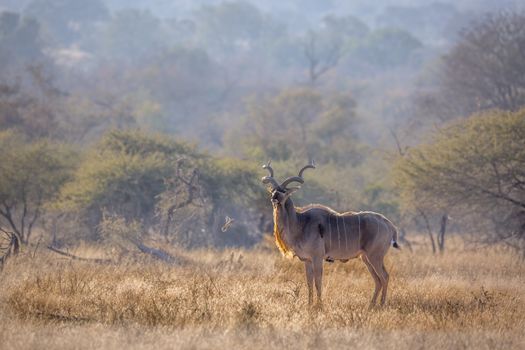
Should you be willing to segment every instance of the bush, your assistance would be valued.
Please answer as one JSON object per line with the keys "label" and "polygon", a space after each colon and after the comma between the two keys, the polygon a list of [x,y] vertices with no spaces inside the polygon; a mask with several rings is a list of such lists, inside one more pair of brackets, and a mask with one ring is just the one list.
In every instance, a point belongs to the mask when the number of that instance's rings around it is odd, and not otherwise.
{"label": "bush", "polygon": [[92,149],[88,151],[75,175],[73,180],[63,188],[61,203],[63,209],[70,210],[85,209],[89,214],[87,223],[93,228],[97,225],[101,218],[101,214],[104,209],[109,213],[120,215],[128,219],[135,218],[150,220],[153,216],[158,196],[165,191],[171,179],[175,177],[175,172],[178,160],[185,158],[188,162],[183,166],[188,167],[195,162],[198,156],[194,149],[187,145],[159,135],[149,135],[136,131],[113,131],[104,136],[102,140]]}
{"label": "bush", "polygon": [[[88,151],[73,180],[63,188],[61,202],[62,209],[73,211],[81,210],[86,214],[83,227],[88,227],[92,238],[100,238],[99,226],[104,211],[107,215],[121,217],[127,221],[140,221],[145,231],[153,229],[169,240],[176,236],[177,240],[189,245],[200,245],[208,243],[229,244],[253,244],[256,240],[253,234],[249,238],[247,229],[241,222],[250,222],[255,217],[248,208],[260,207],[264,192],[253,164],[229,159],[217,159],[197,152],[193,147],[164,136],[147,134],[137,131],[114,131],[109,133],[92,149]],[[214,235],[220,227],[226,214],[239,219],[233,234],[218,238]]]}

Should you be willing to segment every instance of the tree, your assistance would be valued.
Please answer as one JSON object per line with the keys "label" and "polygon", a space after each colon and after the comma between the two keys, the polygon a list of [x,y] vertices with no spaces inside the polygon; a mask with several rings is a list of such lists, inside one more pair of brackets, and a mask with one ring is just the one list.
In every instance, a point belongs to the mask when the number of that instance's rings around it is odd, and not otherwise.
{"label": "tree", "polygon": [[382,27],[394,28],[398,28],[412,33],[421,40],[439,42],[445,38],[446,31],[451,31],[458,28],[454,21],[461,17],[464,20],[469,15],[465,13],[460,13],[452,3],[432,2],[433,3],[408,6],[387,6],[377,18],[377,24]]}
{"label": "tree", "polygon": [[90,45],[94,46],[95,50],[106,56],[123,60],[135,61],[167,47],[167,38],[163,29],[161,21],[149,11],[145,10],[131,9],[126,9],[118,12],[112,17],[110,21],[104,23],[89,40]]}
{"label": "tree", "polygon": [[303,52],[307,63],[308,69],[309,83],[314,86],[320,77],[336,67],[343,56],[347,53],[348,49],[354,46],[360,39],[368,34],[369,28],[362,22],[352,16],[341,17],[331,16],[327,16],[323,19],[321,28],[318,30],[309,30],[303,39]]}
{"label": "tree", "polygon": [[367,25],[356,17],[350,15],[348,16],[341,17],[330,15],[324,17],[322,21],[324,26],[327,30],[332,32],[337,33],[347,39],[359,39],[364,37],[369,34],[370,29]]}
{"label": "tree", "polygon": [[30,137],[37,138],[45,137],[58,138],[62,133],[59,117],[60,113],[61,105],[64,95],[60,90],[55,87],[52,77],[48,75],[42,65],[31,65],[24,70],[22,76],[24,84],[19,81],[3,83],[0,83],[0,127],[6,129],[13,128]]}
{"label": "tree", "polygon": [[2,70],[9,66],[12,70],[13,66],[31,63],[37,60],[42,60],[44,56],[42,49],[40,26],[36,19],[24,17],[17,13],[4,11],[6,12],[0,12],[0,65]]}
{"label": "tree", "polygon": [[33,0],[25,8],[24,13],[41,21],[46,29],[50,32],[53,38],[57,39],[62,43],[68,45],[72,43],[80,37],[81,31],[85,29],[90,23],[107,19],[109,16],[109,12],[102,0],[92,0],[88,1],[80,0]]}
{"label": "tree", "polygon": [[374,66],[381,68],[390,68],[406,64],[415,50],[422,47],[422,43],[408,32],[397,29],[381,29],[371,32],[356,48],[353,53],[355,57]]}
{"label": "tree", "polygon": [[322,33],[309,30],[303,44],[304,55],[307,60],[309,83],[314,86],[319,78],[330,70],[337,66],[339,61],[344,54],[343,46],[343,42],[339,36],[327,36]]}
{"label": "tree", "polygon": [[19,251],[20,245],[28,243],[36,223],[46,210],[45,204],[56,199],[60,188],[71,175],[74,167],[73,153],[63,146],[44,140],[27,142],[22,134],[8,130],[0,133],[0,175],[0,231],[9,238],[10,243],[9,247],[15,255]]}
{"label": "tree", "polygon": [[395,176],[401,191],[404,206],[413,210],[420,208],[447,213],[460,222],[472,224],[474,228],[483,230],[487,242],[502,241],[525,252],[525,109],[515,112],[491,111],[449,124],[436,133],[432,142],[411,149],[396,163]]}
{"label": "tree", "polygon": [[335,161],[339,163],[359,163],[360,159],[356,151],[359,146],[356,127],[358,122],[355,112],[355,102],[350,96],[342,94],[327,96],[308,88],[295,88],[284,90],[279,94],[269,98],[253,99],[247,103],[247,113],[245,123],[230,136],[237,148],[240,141],[245,145],[244,152],[251,158],[280,160],[297,159],[322,159],[326,161]]}
{"label": "tree", "polygon": [[[223,85],[218,76],[218,68],[206,52],[200,49],[175,48],[152,56],[145,67],[136,70],[130,76],[135,83],[148,90],[150,95],[157,101],[161,102],[164,109],[163,120],[158,121],[159,129],[166,131],[167,126],[173,132],[178,132],[177,128],[189,118],[195,121],[210,112],[210,109],[214,111],[228,101]],[[194,125],[185,125],[185,134]]]}
{"label": "tree", "polygon": [[468,116],[472,113],[495,108],[512,111],[516,111],[525,105],[525,80],[523,72],[525,72],[525,13],[517,13],[504,12],[496,14],[492,14],[474,23],[461,34],[461,39],[444,58],[442,73],[442,87],[436,98],[438,107],[442,106],[446,117]]}
{"label": "tree", "polygon": [[217,53],[230,56],[234,52],[250,51],[269,40],[274,40],[284,33],[284,29],[282,25],[269,16],[261,12],[257,7],[250,3],[245,1],[229,1],[214,5],[204,5],[197,11],[195,19],[198,39],[201,43],[203,47],[212,48]]}
{"label": "tree", "polygon": [[120,215],[128,219],[135,218],[151,218],[155,208],[156,197],[166,189],[166,179],[172,178],[177,160],[182,157],[193,159],[197,153],[189,146],[159,135],[149,135],[134,131],[112,131],[105,135],[99,143],[88,153],[76,172],[73,180],[63,188],[61,206],[70,209],[87,209],[91,214],[92,223],[97,224],[104,210],[110,214]]}

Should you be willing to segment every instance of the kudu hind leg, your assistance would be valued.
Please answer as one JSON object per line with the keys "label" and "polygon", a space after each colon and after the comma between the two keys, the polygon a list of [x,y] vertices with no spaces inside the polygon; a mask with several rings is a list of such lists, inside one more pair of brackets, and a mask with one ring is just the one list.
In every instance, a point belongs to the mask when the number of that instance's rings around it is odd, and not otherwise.
{"label": "kudu hind leg", "polygon": [[385,305],[384,304],[386,300],[387,289],[388,285],[389,275],[386,270],[383,263],[384,255],[373,255],[371,256],[367,256],[368,261],[372,267],[380,281],[382,294],[381,297],[381,305]]}
{"label": "kudu hind leg", "polygon": [[362,253],[361,258],[363,262],[364,262],[373,278],[375,285],[375,289],[369,306],[372,307],[376,304],[377,300],[377,298],[382,287],[382,283],[380,278],[375,270],[373,266],[370,262],[367,255]]}
{"label": "kudu hind leg", "polygon": [[310,306],[313,302],[313,292],[314,276],[313,263],[310,261],[305,261],[305,266],[306,276],[308,291],[308,302]]}
{"label": "kudu hind leg", "polygon": [[382,263],[383,283],[381,299],[381,305],[384,305],[386,301],[387,290],[388,286],[389,279],[389,275],[383,263]]}

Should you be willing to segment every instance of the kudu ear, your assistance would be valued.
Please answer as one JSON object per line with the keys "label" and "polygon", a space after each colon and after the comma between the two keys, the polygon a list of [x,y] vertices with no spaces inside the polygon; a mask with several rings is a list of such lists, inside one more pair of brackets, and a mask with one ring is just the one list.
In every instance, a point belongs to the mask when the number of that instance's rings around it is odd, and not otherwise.
{"label": "kudu ear", "polygon": [[283,205],[292,194],[301,188],[300,186],[296,186],[298,187],[293,187],[288,189],[285,194],[283,199],[282,202]]}

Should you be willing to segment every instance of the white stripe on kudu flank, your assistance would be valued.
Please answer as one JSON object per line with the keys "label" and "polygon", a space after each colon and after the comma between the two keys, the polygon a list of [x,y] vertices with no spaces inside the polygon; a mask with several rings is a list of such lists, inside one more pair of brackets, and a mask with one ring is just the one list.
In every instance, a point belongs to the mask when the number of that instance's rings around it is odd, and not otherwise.
{"label": "white stripe on kudu flank", "polygon": [[341,240],[339,227],[338,222],[339,215],[335,216],[336,217],[336,221],[338,236],[338,249],[340,249],[341,245]]}
{"label": "white stripe on kudu flank", "polygon": [[359,244],[358,248],[361,249],[361,236],[360,219],[360,215],[359,213],[357,214],[358,220],[358,246]]}
{"label": "white stripe on kudu flank", "polygon": [[342,217],[343,225],[343,231],[345,239],[345,253],[348,249],[347,244],[348,237],[348,234],[346,230],[345,223],[345,217]]}
{"label": "white stripe on kudu flank", "polygon": [[386,232],[390,233],[391,237],[392,236],[391,231],[389,226],[387,226],[387,225],[383,219],[380,220],[382,225],[385,229]]}
{"label": "white stripe on kudu flank", "polygon": [[377,232],[379,232],[379,225],[380,227],[379,223],[381,223],[381,225],[385,230],[385,232],[389,232],[389,230],[385,223],[382,219],[383,218],[378,219],[375,215],[374,218],[375,218],[377,225]]}
{"label": "white stripe on kudu flank", "polygon": [[331,229],[330,216],[328,216],[328,220],[329,232],[329,246],[328,250],[331,250],[332,240]]}

